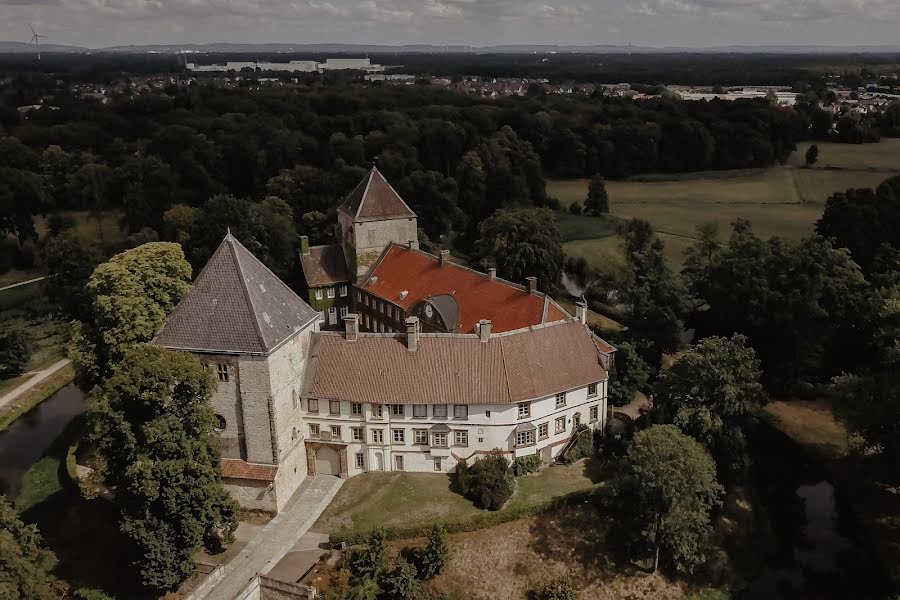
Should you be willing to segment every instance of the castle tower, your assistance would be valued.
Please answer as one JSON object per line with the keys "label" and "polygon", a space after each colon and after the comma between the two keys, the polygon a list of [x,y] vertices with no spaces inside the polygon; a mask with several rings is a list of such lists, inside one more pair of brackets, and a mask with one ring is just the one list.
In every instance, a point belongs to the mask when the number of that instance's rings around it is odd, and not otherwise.
{"label": "castle tower", "polygon": [[417,222],[416,215],[391,186],[377,168],[373,167],[338,209],[338,218],[341,229],[341,238],[349,273],[361,277],[377,259],[391,242],[407,245],[411,243],[414,247],[418,247]]}

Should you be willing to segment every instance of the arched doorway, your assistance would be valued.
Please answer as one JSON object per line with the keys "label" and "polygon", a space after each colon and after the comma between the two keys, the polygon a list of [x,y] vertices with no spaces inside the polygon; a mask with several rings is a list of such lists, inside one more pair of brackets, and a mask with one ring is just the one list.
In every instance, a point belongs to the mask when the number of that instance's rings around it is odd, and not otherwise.
{"label": "arched doorway", "polygon": [[316,450],[316,474],[340,476],[340,458],[338,452],[334,449],[327,446],[322,446]]}

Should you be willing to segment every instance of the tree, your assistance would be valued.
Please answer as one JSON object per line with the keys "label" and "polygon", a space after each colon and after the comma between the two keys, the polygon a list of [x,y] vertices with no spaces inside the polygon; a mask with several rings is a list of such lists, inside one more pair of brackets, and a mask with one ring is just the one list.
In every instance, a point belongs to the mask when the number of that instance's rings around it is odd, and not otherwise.
{"label": "tree", "polygon": [[602,214],[609,213],[609,200],[604,178],[601,174],[597,174],[592,177],[589,185],[588,194],[584,204],[585,214],[597,216]]}
{"label": "tree", "polygon": [[362,548],[354,550],[350,556],[349,567],[355,581],[360,581],[366,579],[376,581],[384,568],[385,556],[386,533],[384,528],[376,528],[370,534]]}
{"label": "tree", "polygon": [[495,264],[500,276],[519,283],[529,276],[537,277],[539,284],[552,291],[559,283],[565,255],[562,248],[560,232],[553,213],[548,209],[502,209],[479,225],[480,238],[476,245],[476,254],[482,267]]}
{"label": "tree", "polygon": [[614,368],[608,384],[608,399],[615,406],[624,406],[630,403],[634,398],[635,393],[645,386],[649,378],[649,367],[630,342],[622,342],[618,344],[614,359]]}
{"label": "tree", "polygon": [[90,276],[101,260],[101,251],[97,243],[72,230],[66,230],[48,237],[40,252],[40,260],[43,273],[49,277],[46,282],[47,295],[70,318],[81,320],[88,319],[91,300],[85,286]]}
{"label": "tree", "polygon": [[812,144],[808,149],[805,155],[805,162],[807,167],[811,167],[817,162],[818,158],[819,150],[817,144]]}
{"label": "tree", "polygon": [[469,467],[463,459],[458,462],[456,472],[456,483],[460,493],[471,500],[479,508],[494,510],[500,510],[513,493],[513,478],[509,469],[509,462],[499,451],[495,451],[482,458],[478,459]]}
{"label": "tree", "polygon": [[29,171],[0,166],[0,234],[11,234],[15,239],[20,250],[24,243],[37,237],[33,221],[33,217],[43,211],[45,207],[45,198],[40,176]]}
{"label": "tree", "polygon": [[236,525],[236,505],[223,487],[219,470],[219,455],[216,422],[210,400],[215,384],[211,375],[192,355],[148,345],[138,345],[127,352],[113,375],[89,394],[89,441],[95,445],[100,464],[99,472],[116,490],[116,500],[122,512],[121,530],[139,547],[138,567],[144,585],[157,589],[171,589],[193,571],[193,555],[202,544],[211,547],[222,541],[231,542]]}
{"label": "tree", "polygon": [[0,333],[0,378],[7,378],[17,376],[23,372],[31,358],[31,351],[28,337],[22,329],[16,328],[10,328]]}
{"label": "tree", "polygon": [[446,529],[442,525],[434,524],[429,533],[425,548],[421,554],[422,574],[424,579],[428,579],[441,573],[450,557],[450,548]]}
{"label": "tree", "polygon": [[439,171],[415,171],[398,183],[397,190],[419,217],[419,224],[430,238],[438,239],[463,223],[463,214],[458,205],[458,191],[456,181],[451,177],[444,177]]}
{"label": "tree", "polygon": [[407,561],[401,556],[392,570],[385,574],[380,583],[382,588],[383,596],[386,600],[416,600],[422,585],[418,579],[415,567]]}
{"label": "tree", "polygon": [[765,396],[760,380],[759,363],[752,348],[746,345],[747,339],[739,334],[730,338],[712,337],[704,339],[686,352],[669,368],[661,373],[654,390],[654,419],[658,422],[674,424],[683,432],[703,444],[716,460],[720,474],[734,474],[743,469],[745,462],[745,444],[742,426],[742,419],[765,401]]}
{"label": "tree", "polygon": [[179,245],[166,242],[153,242],[119,253],[95,269],[89,278],[86,288],[90,303],[88,319],[74,324],[70,352],[79,380],[87,389],[109,376],[117,364],[133,346],[150,341],[175,306],[187,292],[190,284],[191,270]]}
{"label": "tree", "polygon": [[37,600],[50,600],[56,597],[51,591],[52,578],[51,571],[57,562],[53,553],[42,546],[42,539],[36,525],[25,525],[4,496],[0,495],[0,598],[25,598]]}
{"label": "tree", "polygon": [[106,165],[95,163],[87,163],[74,172],[69,178],[68,187],[80,200],[79,207],[88,210],[96,218],[101,244],[103,241],[102,214],[109,206],[113,183],[113,170]]}
{"label": "tree", "polygon": [[663,560],[670,562],[677,570],[690,572],[706,559],[705,550],[711,530],[710,510],[719,503],[723,490],[716,480],[714,462],[703,446],[671,425],[656,425],[635,434],[625,456],[618,464],[616,474],[610,483],[606,497],[615,517],[613,534],[621,538],[632,559],[652,559],[655,572]]}

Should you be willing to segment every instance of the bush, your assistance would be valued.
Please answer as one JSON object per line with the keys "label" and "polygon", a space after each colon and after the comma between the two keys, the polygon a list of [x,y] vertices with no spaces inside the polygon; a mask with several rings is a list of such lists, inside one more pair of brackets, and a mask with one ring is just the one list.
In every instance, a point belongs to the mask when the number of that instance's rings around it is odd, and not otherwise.
{"label": "bush", "polygon": [[570,213],[574,215],[581,215],[582,213],[582,209],[581,205],[576,202],[574,202],[570,204],[569,209]]}
{"label": "bush", "polygon": [[466,466],[462,462],[457,468],[457,477],[456,481],[458,489],[463,495],[471,500],[477,507],[492,510],[499,510],[511,496],[513,491],[512,478],[509,471],[509,461],[499,451],[495,451],[480,459],[476,460],[472,466]]}
{"label": "bush", "polygon": [[31,358],[31,352],[28,338],[24,331],[18,328],[9,330],[4,333],[0,334],[0,377],[4,378],[13,377],[23,372]]}
{"label": "bush", "polygon": [[422,569],[422,575],[424,579],[430,578],[440,573],[443,569],[450,556],[450,549],[446,530],[442,525],[434,524],[430,532],[426,546],[420,557]]}
{"label": "bush", "polygon": [[566,451],[563,457],[563,462],[570,464],[578,460],[592,456],[593,452],[593,436],[590,429],[587,425],[580,424],[575,432],[576,440],[572,446]]}
{"label": "bush", "polygon": [[532,454],[532,455],[517,457],[512,463],[512,472],[515,478],[538,471],[541,465],[541,460],[538,454]]}
{"label": "bush", "polygon": [[542,585],[535,593],[536,600],[576,600],[577,595],[572,582],[568,574],[564,574],[553,578]]}

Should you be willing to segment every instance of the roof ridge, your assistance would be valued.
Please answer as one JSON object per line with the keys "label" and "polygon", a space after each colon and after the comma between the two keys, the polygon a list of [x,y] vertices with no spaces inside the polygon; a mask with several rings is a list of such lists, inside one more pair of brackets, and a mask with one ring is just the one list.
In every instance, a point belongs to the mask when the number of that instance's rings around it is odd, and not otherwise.
{"label": "roof ridge", "polygon": [[392,185],[382,173],[378,170],[376,166],[373,166],[373,172],[378,174],[394,195],[399,199],[401,203],[412,215],[417,216],[415,212],[408,205],[400,194],[396,191]]}
{"label": "roof ridge", "polygon": [[354,215],[354,219],[358,219],[363,206],[365,203],[367,195],[376,171],[378,170],[373,166],[368,175],[368,180],[364,189],[361,196],[359,204],[356,211]]}
{"label": "roof ridge", "polygon": [[249,253],[249,251],[235,238],[229,233],[223,241],[229,241],[231,251],[237,267],[237,274],[239,278],[241,290],[243,291],[244,297],[250,308],[257,337],[261,347],[265,350],[267,346],[259,320],[260,318],[258,312],[248,288],[243,270],[244,268],[242,264],[235,243]]}

